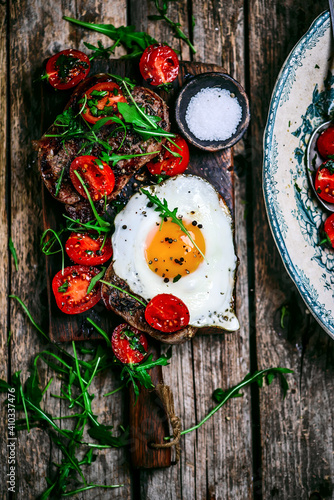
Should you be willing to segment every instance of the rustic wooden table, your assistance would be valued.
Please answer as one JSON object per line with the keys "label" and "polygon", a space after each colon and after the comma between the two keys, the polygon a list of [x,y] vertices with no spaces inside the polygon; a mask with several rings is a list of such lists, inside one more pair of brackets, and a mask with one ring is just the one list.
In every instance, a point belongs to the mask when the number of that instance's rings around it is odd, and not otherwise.
{"label": "rustic wooden table", "polygon": [[[245,86],[250,98],[252,118],[247,137],[234,150],[235,165],[236,243],[240,260],[236,296],[241,329],[237,334],[197,336],[191,341],[175,348],[170,367],[164,369],[165,382],[173,387],[176,411],[185,429],[200,420],[212,406],[211,394],[216,387],[227,388],[239,382],[249,371],[272,366],[287,366],[295,371],[289,378],[291,389],[284,401],[277,381],[270,387],[247,389],[243,398],[232,400],[204,426],[181,439],[182,455],[178,465],[163,470],[132,470],[126,449],[101,451],[87,473],[90,480],[108,484],[125,484],[117,490],[94,490],[78,495],[78,498],[163,499],[308,499],[317,500],[334,498],[334,458],[332,409],[334,405],[334,343],[313,320],[282,265],[267,222],[261,189],[262,139],[271,93],[281,66],[289,52],[317,15],[327,8],[327,1],[299,0],[235,0],[231,2],[199,0],[180,0],[169,5],[170,18],[180,21],[198,49],[192,60],[221,65]],[[39,244],[42,229],[40,180],[32,152],[31,141],[41,136],[40,96],[34,81],[45,57],[70,46],[84,50],[83,41],[95,42],[104,36],[69,25],[61,19],[65,15],[93,22],[111,23],[117,26],[131,24],[180,50],[183,60],[190,60],[188,46],[173,38],[169,27],[161,22],[148,21],[147,15],[155,13],[154,3],[146,0],[63,1],[9,0],[0,2],[1,35],[0,42],[0,166],[0,252],[3,271],[0,276],[1,331],[0,344],[0,378],[6,378],[19,369],[25,375],[33,357],[43,346],[21,308],[7,297],[12,293],[19,295],[40,324],[47,325],[45,262]],[[46,488],[45,478],[58,458],[45,431],[36,428],[19,434],[17,445],[17,499],[35,499]],[[116,386],[117,382],[110,373],[97,380],[94,391],[99,404],[95,411],[109,422],[118,425],[124,417],[124,397],[120,392],[112,398],[101,398],[102,394]],[[6,498],[7,487],[6,412],[1,408],[0,484],[1,498]],[[15,271],[8,249],[8,239],[11,235],[18,254],[19,270]],[[280,310],[284,304],[290,310],[283,330],[280,325]],[[46,397],[49,409],[60,412],[59,401]],[[41,383],[49,381],[50,373],[41,370]],[[120,48],[115,57],[124,54]]]}

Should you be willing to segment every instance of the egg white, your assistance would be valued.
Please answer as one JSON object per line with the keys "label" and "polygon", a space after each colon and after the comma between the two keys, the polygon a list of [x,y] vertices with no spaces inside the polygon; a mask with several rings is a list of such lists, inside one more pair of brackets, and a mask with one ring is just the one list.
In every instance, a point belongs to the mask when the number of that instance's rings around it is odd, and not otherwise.
{"label": "egg white", "polygon": [[233,222],[226,204],[211,185],[203,179],[192,175],[178,175],[160,184],[147,187],[150,193],[157,196],[161,200],[166,199],[170,210],[178,207],[177,214],[182,216],[184,220],[191,221],[195,220],[203,226],[201,230],[205,240],[206,249],[205,258],[194,272],[184,276],[175,283],[171,280],[167,283],[150,269],[145,259],[145,248],[148,235],[152,229],[163,220],[155,210],[156,206],[148,207],[149,200],[146,195],[140,192],[132,197],[124,209],[115,217],[115,231],[112,238],[114,264],[114,271],[122,279],[126,281],[132,291],[148,301],[159,293],[169,293],[178,297],[187,305],[190,315],[190,325],[201,328],[210,326],[223,328],[232,332],[239,328],[239,322],[234,312],[233,297],[237,259],[234,248],[233,235]]}

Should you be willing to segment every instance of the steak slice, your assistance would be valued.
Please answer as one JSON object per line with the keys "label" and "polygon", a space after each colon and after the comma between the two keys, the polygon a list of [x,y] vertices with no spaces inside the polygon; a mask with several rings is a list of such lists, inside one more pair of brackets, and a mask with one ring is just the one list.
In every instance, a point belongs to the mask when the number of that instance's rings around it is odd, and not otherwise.
{"label": "steak slice", "polygon": [[[69,174],[69,169],[73,160],[80,154],[85,141],[83,138],[75,138],[64,140],[58,137],[48,137],[52,135],[57,135],[63,132],[65,128],[53,124],[38,143],[38,164],[44,182],[51,195],[61,202],[73,206],[71,213],[76,213],[76,207],[78,203],[78,219],[84,205],[89,206],[88,202],[76,191],[71,182]],[[121,155],[139,154],[148,153],[143,156],[121,160],[113,168],[110,164],[115,176],[115,186],[113,191],[108,197],[108,201],[114,200],[136,171],[159,154],[166,139],[158,140],[154,138],[146,140],[129,128],[124,139],[124,130],[117,123],[102,126],[96,134],[97,139],[108,143],[114,153]],[[144,109],[147,114],[162,118],[157,124],[166,131],[170,130],[168,107],[162,98],[149,89],[142,87],[134,87],[131,91],[131,95],[137,104]],[[71,97],[64,110],[72,108],[74,113],[78,114],[81,106],[79,102],[85,91],[100,82],[109,81],[117,81],[108,75],[102,74],[93,76],[81,83]],[[97,141],[90,152],[94,156],[100,156],[102,149],[101,145]],[[59,191],[56,195],[58,181],[62,173]],[[124,91],[124,95],[129,104],[133,103]],[[98,204],[101,210],[102,204]]]}
{"label": "steak slice", "polygon": [[[176,332],[167,334],[153,328],[146,322],[144,314],[146,308],[136,300],[126,293],[124,293],[117,289],[103,284],[102,287],[102,299],[107,309],[112,311],[123,318],[128,323],[139,330],[148,334],[152,337],[164,343],[171,344],[180,344],[192,338],[196,334],[197,329],[191,326],[186,327]],[[105,273],[104,280],[128,292],[142,300],[142,298],[132,292],[126,282],[117,276],[114,271],[113,264],[111,264]]]}

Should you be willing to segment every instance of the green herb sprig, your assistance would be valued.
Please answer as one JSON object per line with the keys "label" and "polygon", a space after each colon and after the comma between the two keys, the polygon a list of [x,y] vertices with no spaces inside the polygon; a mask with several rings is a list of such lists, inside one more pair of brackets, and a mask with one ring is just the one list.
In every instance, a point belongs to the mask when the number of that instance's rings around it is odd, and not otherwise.
{"label": "green herb sprig", "polygon": [[[181,29],[181,23],[175,22],[170,19],[167,15],[168,7],[169,3],[176,0],[162,0],[162,2],[159,0],[154,0],[155,6],[160,15],[152,15],[148,16],[149,19],[154,21],[163,20],[169,25],[170,25],[173,31],[175,37],[184,41],[189,47],[192,53],[195,54],[196,50],[190,40]],[[192,18],[192,26],[194,26],[194,18]]]}
{"label": "green herb sprig", "polygon": [[194,241],[189,232],[184,225],[181,219],[177,216],[177,212],[178,208],[175,208],[171,211],[168,206],[166,199],[160,200],[156,195],[152,195],[147,189],[141,188],[140,191],[147,196],[152,203],[156,205],[155,211],[159,212],[160,217],[165,218],[170,218],[173,223],[177,224],[186,235],[187,235],[191,242],[202,256],[206,262],[207,261],[206,257]]}
{"label": "green herb sprig", "polygon": [[96,31],[105,35],[116,42],[109,50],[112,52],[117,45],[121,45],[128,51],[127,55],[120,57],[123,59],[131,59],[140,56],[147,47],[158,42],[145,32],[140,32],[136,31],[134,26],[121,26],[117,28],[111,24],[98,24],[81,21],[71,17],[63,16],[63,19],[79,26]]}
{"label": "green herb sprig", "polygon": [[14,260],[14,263],[16,271],[18,271],[18,260],[17,253],[12,239],[10,236],[8,243],[9,249],[12,256]]}
{"label": "green herb sprig", "polygon": [[129,292],[123,289],[112,283],[105,281],[101,279],[100,282],[108,286],[110,286],[122,292],[123,293],[128,295],[137,301],[142,305],[145,307],[146,307],[146,303],[137,297],[133,295]]}
{"label": "green herb sprig", "polygon": [[[276,376],[279,376],[283,392],[283,397],[285,398],[288,388],[288,383],[284,375],[294,371],[287,368],[276,367],[262,370],[247,374],[245,378],[238,384],[227,390],[224,390],[220,388],[214,391],[213,396],[214,400],[218,403],[199,423],[188,429],[181,431],[181,436],[198,429],[218,411],[222,408],[222,407],[229,399],[244,396],[239,390],[253,383],[257,383],[259,387],[263,387],[264,380],[266,380],[268,385],[270,385]],[[171,437],[165,439],[171,439]]]}
{"label": "green herb sprig", "polygon": [[135,395],[135,403],[139,395],[139,388],[138,384],[148,389],[154,389],[154,386],[152,382],[151,377],[148,371],[155,366],[165,366],[169,365],[169,361],[172,355],[172,351],[171,346],[165,355],[160,356],[157,360],[153,360],[153,356],[151,353],[144,361],[139,364],[134,364],[124,365],[120,375],[120,379],[125,382],[125,386],[126,385],[132,384]]}

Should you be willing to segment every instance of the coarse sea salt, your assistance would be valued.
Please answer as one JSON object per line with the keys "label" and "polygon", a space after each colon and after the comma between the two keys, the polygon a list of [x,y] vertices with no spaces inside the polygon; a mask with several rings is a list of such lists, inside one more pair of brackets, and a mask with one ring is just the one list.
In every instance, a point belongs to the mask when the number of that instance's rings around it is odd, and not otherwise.
{"label": "coarse sea salt", "polygon": [[242,109],[237,98],[226,89],[216,88],[204,88],[191,98],[187,108],[185,117],[187,125],[196,138],[201,140],[216,141],[225,141],[235,133],[242,117]]}

